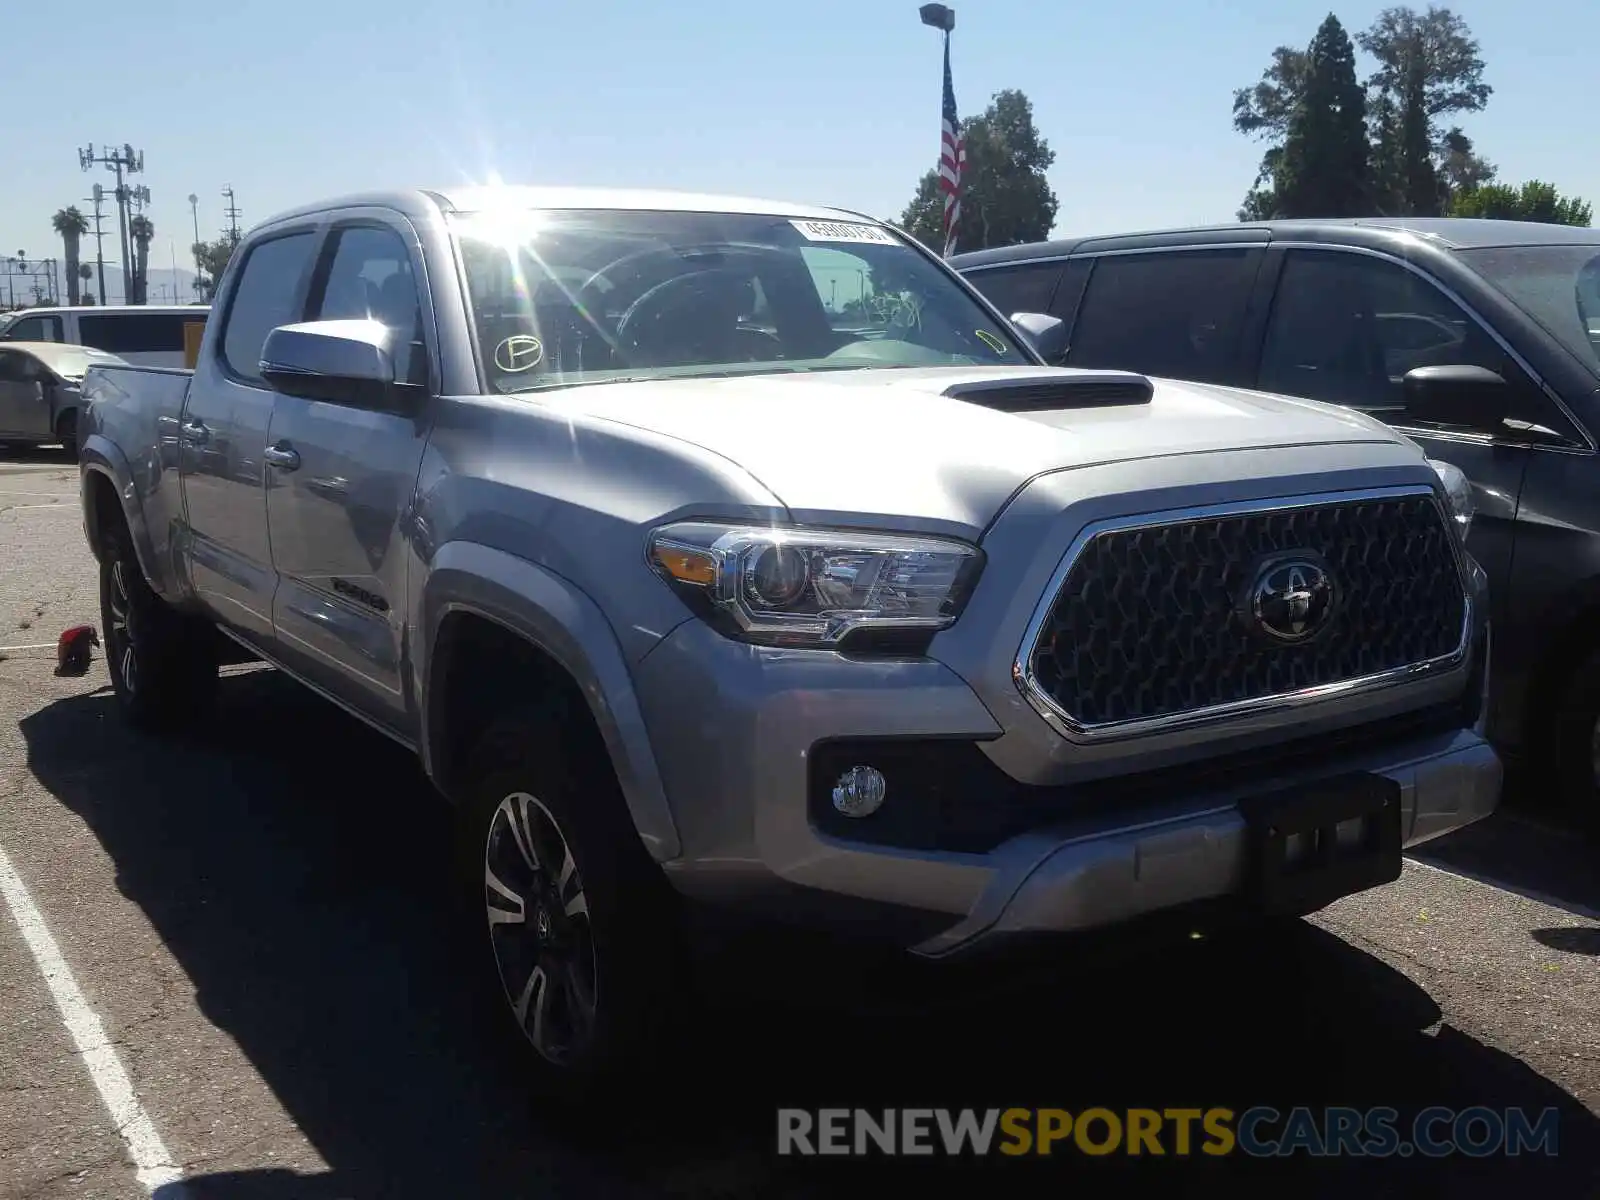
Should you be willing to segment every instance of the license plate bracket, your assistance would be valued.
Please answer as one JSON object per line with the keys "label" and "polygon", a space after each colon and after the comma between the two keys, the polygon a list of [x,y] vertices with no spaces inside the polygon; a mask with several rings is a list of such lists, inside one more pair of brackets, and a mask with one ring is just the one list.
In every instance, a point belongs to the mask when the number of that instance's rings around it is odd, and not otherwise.
{"label": "license plate bracket", "polygon": [[1245,897],[1253,906],[1273,914],[1304,916],[1342,897],[1399,879],[1402,868],[1401,792],[1398,783],[1382,775],[1354,773],[1247,798],[1238,805],[1247,827]]}

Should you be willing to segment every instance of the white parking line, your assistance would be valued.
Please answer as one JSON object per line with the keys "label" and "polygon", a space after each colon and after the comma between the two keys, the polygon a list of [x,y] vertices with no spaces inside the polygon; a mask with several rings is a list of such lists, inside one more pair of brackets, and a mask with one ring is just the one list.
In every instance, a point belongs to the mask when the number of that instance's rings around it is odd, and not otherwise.
{"label": "white parking line", "polygon": [[0,505],[0,512],[11,512],[25,510],[55,509],[74,512],[78,511],[77,506],[66,502],[48,504]]}
{"label": "white parking line", "polygon": [[1521,888],[1489,876],[1455,868],[1448,868],[1414,858],[1408,857],[1407,861],[1411,866],[1467,880],[1521,897],[1589,920],[1600,921],[1600,911],[1557,897],[1529,889]]}
{"label": "white parking line", "polygon": [[[70,1035],[99,1094],[133,1160],[139,1182],[150,1192],[183,1179],[133,1090],[132,1084],[94,1011],[88,1005],[44,920],[4,851],[0,849],[0,893],[5,900],[50,991]],[[165,1188],[162,1197],[177,1197],[178,1189]]]}

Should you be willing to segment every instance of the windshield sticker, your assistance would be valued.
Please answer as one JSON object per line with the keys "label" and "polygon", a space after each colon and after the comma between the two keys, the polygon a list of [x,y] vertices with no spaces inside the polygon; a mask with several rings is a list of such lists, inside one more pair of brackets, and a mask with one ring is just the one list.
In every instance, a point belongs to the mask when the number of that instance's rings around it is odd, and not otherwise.
{"label": "windshield sticker", "polygon": [[501,371],[508,373],[518,373],[533,369],[543,361],[544,349],[541,340],[530,335],[514,335],[503,340],[495,347],[493,358],[496,365]]}
{"label": "windshield sticker", "polygon": [[984,344],[999,354],[1005,354],[1007,348],[998,336],[985,329],[975,329],[975,334]]}
{"label": "windshield sticker", "polygon": [[898,245],[898,241],[888,231],[874,226],[862,224],[807,220],[792,220],[791,224],[808,240],[816,242],[832,242]]}

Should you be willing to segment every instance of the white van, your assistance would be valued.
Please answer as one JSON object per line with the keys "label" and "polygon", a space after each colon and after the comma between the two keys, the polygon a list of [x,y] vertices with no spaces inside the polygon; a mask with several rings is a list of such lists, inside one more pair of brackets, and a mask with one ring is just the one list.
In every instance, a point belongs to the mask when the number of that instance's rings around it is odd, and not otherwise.
{"label": "white van", "polygon": [[[147,306],[108,306],[48,307],[24,309],[0,317],[0,341],[52,342],[72,344],[105,351],[133,364],[172,367],[192,366],[191,355],[209,311],[209,305]],[[186,325],[195,327],[186,333]]]}

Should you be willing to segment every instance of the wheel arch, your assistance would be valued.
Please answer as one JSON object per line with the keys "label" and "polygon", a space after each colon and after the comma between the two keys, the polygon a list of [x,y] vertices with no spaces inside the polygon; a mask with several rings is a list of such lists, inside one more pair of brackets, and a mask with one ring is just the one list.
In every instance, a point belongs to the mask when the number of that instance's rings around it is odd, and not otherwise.
{"label": "wheel arch", "polygon": [[453,541],[437,549],[422,592],[417,633],[420,638],[421,747],[424,766],[440,791],[453,800],[459,797],[471,743],[497,714],[540,693],[569,700],[568,717],[583,716],[577,735],[594,737],[613,769],[637,833],[652,857],[661,862],[678,856],[680,843],[627,665],[612,628],[595,602],[570,582],[533,563],[480,544]]}

